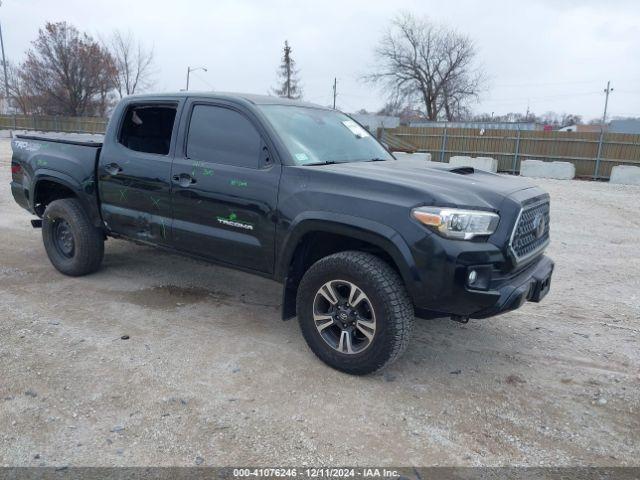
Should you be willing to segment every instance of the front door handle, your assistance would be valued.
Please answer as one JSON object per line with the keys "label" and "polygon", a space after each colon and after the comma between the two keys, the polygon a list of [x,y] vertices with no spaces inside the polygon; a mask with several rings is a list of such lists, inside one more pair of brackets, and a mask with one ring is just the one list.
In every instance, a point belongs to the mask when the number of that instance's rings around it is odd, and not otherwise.
{"label": "front door handle", "polygon": [[196,179],[185,173],[181,173],[181,174],[173,176],[173,181],[177,183],[182,187],[185,188],[190,186],[191,185],[196,183]]}
{"label": "front door handle", "polygon": [[105,166],[105,170],[108,174],[112,175],[116,175],[122,172],[122,168],[116,163],[112,163]]}

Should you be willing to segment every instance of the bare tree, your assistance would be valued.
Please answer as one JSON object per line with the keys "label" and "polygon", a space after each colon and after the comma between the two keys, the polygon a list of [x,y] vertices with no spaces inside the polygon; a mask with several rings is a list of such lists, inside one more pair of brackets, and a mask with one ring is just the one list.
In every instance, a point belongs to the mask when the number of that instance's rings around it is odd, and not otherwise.
{"label": "bare tree", "polygon": [[402,113],[404,106],[402,102],[397,99],[385,102],[384,107],[377,111],[377,115],[398,116]]}
{"label": "bare tree", "polygon": [[7,62],[7,71],[9,92],[8,105],[12,109],[25,115],[32,113],[33,109],[34,99],[25,82],[20,70],[10,62]]}
{"label": "bare tree", "polygon": [[146,49],[142,43],[135,40],[132,33],[129,31],[125,33],[116,30],[112,35],[107,43],[107,46],[114,60],[115,69],[113,70],[112,81],[120,97],[121,98],[127,95],[131,95],[149,88],[154,84],[153,76],[156,73],[153,65],[154,59],[154,54],[153,49]]}
{"label": "bare tree", "polygon": [[394,19],[390,28],[381,40],[375,52],[378,63],[375,72],[364,77],[369,82],[382,85],[387,91],[391,102],[399,100],[409,105],[423,104],[428,119],[435,120],[441,117],[451,120],[467,112],[469,102],[478,98],[483,82],[483,76],[480,70],[475,67],[476,59],[476,50],[470,38],[454,31],[431,23],[424,19],[419,19],[408,13],[404,13]]}
{"label": "bare tree", "polygon": [[108,51],[86,34],[82,34],[73,26],[65,22],[46,24],[44,28],[39,30],[39,34],[20,69],[20,76],[34,102],[32,109],[40,113],[69,115],[73,116],[90,115],[104,115],[109,106],[109,94],[113,89],[112,81],[114,62]]}
{"label": "bare tree", "polygon": [[295,65],[295,61],[291,55],[292,50],[287,41],[284,42],[282,62],[278,70],[278,75],[280,79],[280,86],[273,90],[275,94],[281,97],[292,99],[298,99],[302,97],[302,89],[299,83],[298,76],[299,71],[297,69]]}

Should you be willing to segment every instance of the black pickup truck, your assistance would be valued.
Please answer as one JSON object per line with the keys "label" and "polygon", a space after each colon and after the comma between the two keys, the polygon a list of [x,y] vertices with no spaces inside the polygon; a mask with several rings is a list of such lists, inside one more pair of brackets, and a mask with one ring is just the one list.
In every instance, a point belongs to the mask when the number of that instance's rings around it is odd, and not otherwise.
{"label": "black pickup truck", "polygon": [[104,137],[54,134],[19,134],[12,140],[12,193],[18,204],[39,217],[31,222],[42,229],[44,246],[52,264],[63,274],[78,276],[96,271],[100,266],[107,237],[127,239],[175,251],[274,279],[283,284],[282,319],[297,316],[304,338],[316,355],[330,366],[352,374],[366,374],[389,364],[406,348],[415,316],[422,318],[448,317],[465,323],[470,318],[487,318],[519,307],[526,301],[539,302],[549,290],[554,263],[542,254],[549,242],[549,194],[521,179],[438,163],[400,162],[358,123],[340,111],[270,96],[180,93],[128,97],[121,101],[113,113]]}

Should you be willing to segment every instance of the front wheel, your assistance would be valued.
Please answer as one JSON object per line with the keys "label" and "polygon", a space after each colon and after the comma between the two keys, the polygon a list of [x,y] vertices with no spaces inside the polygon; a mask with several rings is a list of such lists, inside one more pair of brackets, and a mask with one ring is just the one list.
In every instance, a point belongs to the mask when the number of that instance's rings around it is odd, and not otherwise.
{"label": "front wheel", "polygon": [[356,251],[345,251],[323,258],[310,267],[299,285],[297,297],[297,315],[304,338],[314,353],[331,367],[350,374],[364,375],[380,369],[394,361],[406,349],[414,319],[413,308],[401,278],[386,262],[372,254]]}
{"label": "front wheel", "polygon": [[47,207],[43,215],[42,230],[43,241],[48,257],[55,268],[64,274],[72,276],[80,276],[95,272],[100,266],[104,253],[104,238],[102,232],[92,224],[87,214],[76,199],[69,198],[52,201]]}

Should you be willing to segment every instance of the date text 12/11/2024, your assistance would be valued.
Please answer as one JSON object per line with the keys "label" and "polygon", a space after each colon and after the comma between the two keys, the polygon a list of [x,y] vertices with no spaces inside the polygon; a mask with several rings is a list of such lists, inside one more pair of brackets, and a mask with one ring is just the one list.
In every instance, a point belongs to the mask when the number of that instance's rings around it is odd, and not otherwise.
{"label": "date text 12/11/2024", "polygon": [[298,477],[303,478],[398,478],[402,474],[396,470],[381,468],[258,468],[250,469],[233,469],[233,477],[273,477],[294,478]]}

